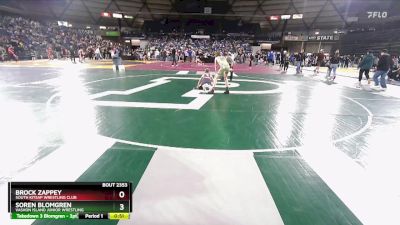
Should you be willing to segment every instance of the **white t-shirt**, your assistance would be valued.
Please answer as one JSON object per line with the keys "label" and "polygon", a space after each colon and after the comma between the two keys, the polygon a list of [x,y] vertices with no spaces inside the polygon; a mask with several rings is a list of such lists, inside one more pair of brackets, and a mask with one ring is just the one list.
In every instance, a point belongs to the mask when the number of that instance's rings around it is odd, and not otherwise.
{"label": "white t-shirt", "polygon": [[224,68],[228,68],[230,67],[228,62],[226,58],[227,57],[221,56],[219,56],[215,58],[215,60],[220,67],[222,68],[226,67]]}

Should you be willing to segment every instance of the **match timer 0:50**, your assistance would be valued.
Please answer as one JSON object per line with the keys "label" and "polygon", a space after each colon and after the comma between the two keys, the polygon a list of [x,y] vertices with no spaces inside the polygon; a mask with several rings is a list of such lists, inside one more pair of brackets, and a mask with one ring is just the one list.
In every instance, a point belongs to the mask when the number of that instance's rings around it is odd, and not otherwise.
{"label": "match timer 0:50", "polygon": [[129,219],[129,214],[127,213],[109,213],[109,219],[112,220],[125,220]]}

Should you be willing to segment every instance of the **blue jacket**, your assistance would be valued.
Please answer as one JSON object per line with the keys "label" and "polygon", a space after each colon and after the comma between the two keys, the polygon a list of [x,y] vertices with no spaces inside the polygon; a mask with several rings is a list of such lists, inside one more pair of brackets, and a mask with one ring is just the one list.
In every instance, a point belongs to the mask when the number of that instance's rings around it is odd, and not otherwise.
{"label": "blue jacket", "polygon": [[361,69],[368,70],[372,68],[374,61],[374,56],[372,54],[368,54],[364,56],[364,57],[358,66]]}

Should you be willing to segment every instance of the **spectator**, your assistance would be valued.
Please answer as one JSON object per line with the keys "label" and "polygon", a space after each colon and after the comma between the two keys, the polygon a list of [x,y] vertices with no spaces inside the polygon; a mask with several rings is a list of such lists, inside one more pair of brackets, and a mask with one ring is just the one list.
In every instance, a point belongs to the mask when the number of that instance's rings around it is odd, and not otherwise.
{"label": "spectator", "polygon": [[321,49],[317,56],[317,63],[316,68],[314,72],[317,74],[319,73],[320,66],[322,66],[323,62],[325,57],[323,49]]}
{"label": "spectator", "polygon": [[0,46],[0,61],[3,61],[1,62],[5,61],[5,58],[6,52],[4,48]]}
{"label": "spectator", "polygon": [[358,81],[359,79],[358,87],[361,87],[361,82],[363,74],[365,74],[366,79],[367,77],[368,84],[370,84],[370,80],[369,75],[370,70],[372,67],[374,63],[374,57],[368,50],[366,54],[363,58],[358,66],[359,70],[359,74]]}
{"label": "spectator", "polygon": [[302,48],[301,52],[300,52],[296,54],[295,53],[296,67],[296,74],[301,74],[302,70],[301,69],[302,63],[304,59],[304,51]]}
{"label": "spectator", "polygon": [[[386,76],[390,68],[392,59],[385,48],[383,51],[382,49],[381,55],[379,58],[378,64],[377,65],[377,69],[373,77],[375,84],[374,88],[372,89],[385,91],[387,87],[386,84]],[[382,87],[380,88],[379,89],[379,84]],[[380,80],[377,79],[380,78]]]}
{"label": "spectator", "polygon": [[18,56],[15,54],[14,49],[12,46],[9,46],[7,50],[7,52],[9,56],[9,58],[14,59],[16,61],[18,61]]}
{"label": "spectator", "polygon": [[344,68],[348,68],[349,66],[350,59],[349,56],[345,56],[344,61]]}
{"label": "spectator", "polygon": [[111,50],[111,55],[113,63],[113,70],[115,71],[119,71],[123,70],[122,63],[120,47],[116,46]]}
{"label": "spectator", "polygon": [[284,65],[283,66],[284,72],[287,72],[289,65],[289,60],[288,53],[285,51],[284,51],[282,60],[283,60]]}
{"label": "spectator", "polygon": [[100,53],[100,49],[98,46],[95,51],[95,60],[98,60],[102,59],[101,52]]}
{"label": "spectator", "polygon": [[82,47],[78,50],[79,63],[80,62],[81,63],[85,62],[85,53]]}
{"label": "spectator", "polygon": [[172,66],[177,66],[176,55],[176,49],[174,48],[173,47],[171,51],[172,61]]}
{"label": "spectator", "polygon": [[331,72],[333,72],[333,76],[332,80],[335,80],[336,76],[336,71],[338,67],[340,58],[339,51],[340,50],[336,50],[335,54],[330,57],[329,64],[330,65],[327,74],[327,78],[330,78],[331,76]]}
{"label": "spectator", "polygon": [[249,58],[249,67],[251,68],[252,67],[252,63],[254,59],[254,57],[252,53],[250,53]]}
{"label": "spectator", "polygon": [[76,63],[75,59],[76,53],[76,49],[74,45],[71,45],[69,50],[70,52],[70,56],[71,62]]}
{"label": "spectator", "polygon": [[54,58],[53,51],[51,46],[50,45],[47,49],[47,55],[49,60],[53,60]]}
{"label": "spectator", "polygon": [[387,75],[388,75],[387,81],[389,82],[387,83],[391,83],[392,79],[394,79],[396,76],[396,72],[395,72],[397,69],[396,60],[397,62],[396,57],[394,57],[391,59],[390,68]]}

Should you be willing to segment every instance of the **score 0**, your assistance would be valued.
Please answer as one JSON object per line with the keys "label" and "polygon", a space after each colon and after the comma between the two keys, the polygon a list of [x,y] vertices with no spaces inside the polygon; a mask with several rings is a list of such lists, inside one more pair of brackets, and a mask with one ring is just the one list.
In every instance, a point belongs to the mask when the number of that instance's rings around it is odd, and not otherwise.
{"label": "score 0", "polygon": [[125,192],[124,191],[120,191],[118,195],[119,197],[119,198],[123,199],[125,196]]}

